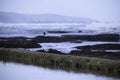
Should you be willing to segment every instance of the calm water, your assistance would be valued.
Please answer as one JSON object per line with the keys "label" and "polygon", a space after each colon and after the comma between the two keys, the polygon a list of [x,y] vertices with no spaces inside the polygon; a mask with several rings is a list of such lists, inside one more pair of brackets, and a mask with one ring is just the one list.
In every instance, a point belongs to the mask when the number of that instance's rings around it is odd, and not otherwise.
{"label": "calm water", "polygon": [[10,63],[12,62],[3,63],[1,60],[0,62],[0,80],[120,80],[120,79],[116,78],[113,78],[104,76],[100,76],[92,74],[80,73],[68,72],[60,70],[55,70],[46,68],[40,67],[29,65],[20,64],[16,63]]}

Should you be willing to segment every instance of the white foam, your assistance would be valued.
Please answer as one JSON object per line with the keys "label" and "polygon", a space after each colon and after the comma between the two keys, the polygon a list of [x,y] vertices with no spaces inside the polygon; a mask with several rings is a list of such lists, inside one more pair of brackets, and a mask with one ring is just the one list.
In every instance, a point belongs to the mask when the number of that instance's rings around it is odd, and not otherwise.
{"label": "white foam", "polygon": [[103,44],[107,44],[108,43],[117,44],[115,43],[120,44],[120,42],[96,42],[86,41],[88,42],[76,43],[67,42],[55,43],[38,43],[43,47],[41,48],[32,48],[26,49],[32,51],[43,50],[48,51],[50,49],[54,49],[63,53],[69,53],[73,50],[77,50],[78,49],[74,47],[79,46],[83,46],[90,45]]}

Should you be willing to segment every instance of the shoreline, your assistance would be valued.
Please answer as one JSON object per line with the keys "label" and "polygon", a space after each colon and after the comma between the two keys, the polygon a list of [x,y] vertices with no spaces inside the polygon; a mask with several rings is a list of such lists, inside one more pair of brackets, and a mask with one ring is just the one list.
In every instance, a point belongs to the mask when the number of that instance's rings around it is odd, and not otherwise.
{"label": "shoreline", "polygon": [[38,52],[26,51],[24,50],[22,51],[15,49],[0,48],[0,60],[5,61],[10,61],[19,63],[30,64],[40,66],[51,68],[60,69],[71,71],[80,72],[81,70],[86,71],[86,70],[94,73],[105,75],[111,76],[115,76],[120,77],[120,61],[118,60],[105,59],[93,57],[85,57],[69,55],[53,54],[52,53]]}

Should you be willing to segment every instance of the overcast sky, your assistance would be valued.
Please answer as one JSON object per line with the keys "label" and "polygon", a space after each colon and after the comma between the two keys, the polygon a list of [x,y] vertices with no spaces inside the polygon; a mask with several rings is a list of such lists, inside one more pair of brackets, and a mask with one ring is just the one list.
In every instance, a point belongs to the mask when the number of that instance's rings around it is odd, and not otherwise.
{"label": "overcast sky", "polygon": [[0,0],[0,11],[15,12],[19,13],[40,14],[57,14],[71,16],[86,17],[102,21],[120,21],[120,0]]}

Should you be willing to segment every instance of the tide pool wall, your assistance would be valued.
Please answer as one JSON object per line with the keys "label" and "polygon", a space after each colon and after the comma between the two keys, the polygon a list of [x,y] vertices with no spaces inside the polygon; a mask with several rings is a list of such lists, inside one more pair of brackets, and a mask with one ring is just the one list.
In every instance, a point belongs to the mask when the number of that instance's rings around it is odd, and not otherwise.
{"label": "tide pool wall", "polygon": [[0,48],[0,60],[5,61],[10,61],[19,63],[30,64],[40,66],[56,69],[63,69],[69,71],[81,72],[82,71],[86,72],[87,71],[96,73],[101,74],[116,76],[120,77],[120,61],[115,60],[105,59],[89,57],[74,56],[70,55],[53,54],[51,53],[34,52],[28,51],[22,51],[14,49],[10,49]]}

